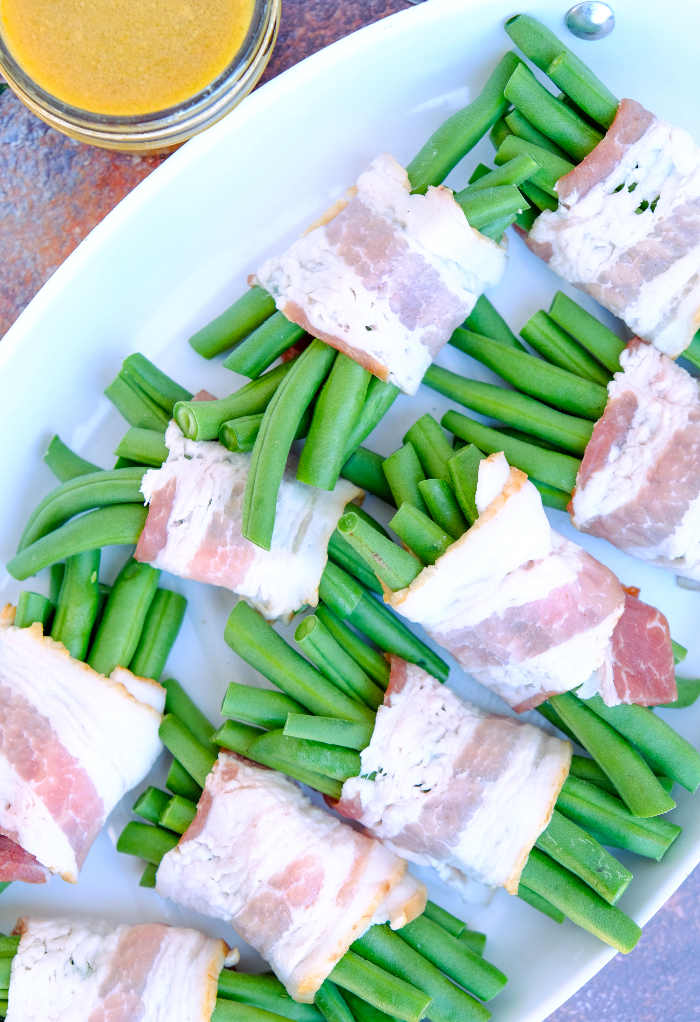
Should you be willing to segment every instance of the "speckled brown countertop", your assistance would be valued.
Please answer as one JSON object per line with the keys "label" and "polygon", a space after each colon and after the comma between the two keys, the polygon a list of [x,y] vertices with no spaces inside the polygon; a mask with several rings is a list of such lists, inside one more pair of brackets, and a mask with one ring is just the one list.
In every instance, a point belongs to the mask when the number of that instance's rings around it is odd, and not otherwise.
{"label": "speckled brown countertop", "polygon": [[[4,334],[46,279],[110,209],[157,166],[160,160],[112,153],[78,144],[47,127],[21,106],[10,92],[0,95],[0,337]],[[575,996],[548,1018],[548,1022],[693,1022],[700,1019],[700,869],[695,871],[648,925],[637,948],[628,956],[619,955]],[[284,0],[278,45],[264,76],[264,82],[319,49],[369,23],[410,6],[405,0]]]}

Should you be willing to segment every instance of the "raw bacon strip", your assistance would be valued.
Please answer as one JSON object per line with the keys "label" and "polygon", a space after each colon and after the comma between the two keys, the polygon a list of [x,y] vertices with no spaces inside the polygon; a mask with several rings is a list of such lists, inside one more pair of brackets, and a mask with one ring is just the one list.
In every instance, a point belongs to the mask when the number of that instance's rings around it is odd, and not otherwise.
{"label": "raw bacon strip", "polygon": [[[28,859],[11,850],[3,856],[3,879],[28,879],[25,873],[34,860],[51,873],[58,873],[69,882],[75,882],[88,850],[117,801],[146,775],[162,749],[158,734],[165,697],[162,687],[146,679],[137,679],[124,668],[118,668],[109,680],[87,665],[72,658],[62,644],[43,636],[40,623],[21,629],[14,627],[14,608],[7,604],[0,616],[0,831],[28,854]],[[42,882],[32,868],[33,882]]]}
{"label": "raw bacon strip", "polygon": [[656,118],[633,100],[623,99],[608,133],[583,162],[556,184],[560,202],[557,211],[543,211],[531,229],[527,243],[562,278],[577,286],[625,322],[639,336],[673,358],[688,346],[700,324],[700,149],[686,132]]}
{"label": "raw bacon strip", "polygon": [[621,356],[622,371],[608,385],[609,399],[603,416],[596,424],[577,477],[576,486],[569,508],[573,523],[580,531],[603,538],[628,554],[700,581],[700,395],[697,381],[678,364],[635,337]]}
{"label": "raw bacon strip", "polygon": [[4,835],[0,835],[0,882],[4,883],[18,880],[27,883],[46,883],[50,876],[50,872],[38,862],[34,856],[28,853],[17,844]]}
{"label": "raw bacon strip", "polygon": [[[262,954],[294,999],[308,1003],[353,941],[362,935],[373,922],[390,920],[397,927],[414,918],[425,908],[426,890],[418,881],[403,883],[407,863],[373,839],[354,830],[315,806],[285,776],[223,751],[208,778],[195,819],[179,843],[162,861],[156,876],[156,891],[184,906],[230,922],[239,934]],[[396,897],[403,892],[402,904]]]}
{"label": "raw bacon strip", "polygon": [[413,862],[434,867],[445,882],[461,888],[468,878],[490,886],[503,886],[511,893],[517,893],[520,874],[537,837],[547,827],[560,789],[569,771],[572,745],[551,736],[535,726],[505,717],[487,714],[461,699],[418,667],[391,656],[391,679],[383,706],[379,708],[371,744],[361,753],[362,775],[345,781],[338,811],[365,824],[388,847]]}
{"label": "raw bacon strip", "polygon": [[250,454],[232,453],[215,441],[187,441],[173,420],[165,433],[169,456],[161,468],[148,470],[143,477],[142,491],[150,510],[134,557],[183,578],[223,586],[242,596],[269,620],[288,618],[305,603],[315,607],[318,601],[318,584],[327,560],[327,544],[346,503],[363,493],[347,480],[339,479],[333,491],[324,491],[296,481],[296,459],[290,458],[280,487],[271,550],[263,550],[241,536],[242,503],[250,462]]}
{"label": "raw bacon strip", "polygon": [[675,701],[678,697],[670,630],[665,616],[655,608],[644,603],[626,591],[624,612],[613,634],[611,656],[613,671],[613,692],[601,687],[601,694],[608,706],[623,703],[648,706]]}
{"label": "raw bacon strip", "polygon": [[22,918],[16,929],[22,936],[12,965],[7,1022],[70,1022],[77,1018],[91,1022],[208,1022],[215,1006],[218,978],[228,949],[224,941],[206,937],[195,930],[150,923],[134,926],[116,925],[97,920],[43,920]]}
{"label": "raw bacon strip", "polygon": [[405,393],[414,395],[429,364],[470,312],[480,294],[500,281],[507,261],[504,249],[469,226],[465,215],[448,187],[430,187],[425,195],[412,195],[407,172],[387,153],[380,154],[358,180],[356,194],[336,211],[282,255],[267,260],[250,281],[268,290],[285,317],[349,356],[382,379],[398,385]]}
{"label": "raw bacon strip", "polygon": [[480,515],[475,524],[431,566],[425,568],[408,588],[389,595],[390,603],[409,620],[420,623],[437,642],[453,654],[462,667],[520,713],[539,704],[550,695],[569,690],[583,683],[604,664],[615,625],[624,610],[624,592],[613,573],[577,546],[550,529],[538,491],[520,470],[509,468],[504,454],[494,454],[480,463],[477,502]]}

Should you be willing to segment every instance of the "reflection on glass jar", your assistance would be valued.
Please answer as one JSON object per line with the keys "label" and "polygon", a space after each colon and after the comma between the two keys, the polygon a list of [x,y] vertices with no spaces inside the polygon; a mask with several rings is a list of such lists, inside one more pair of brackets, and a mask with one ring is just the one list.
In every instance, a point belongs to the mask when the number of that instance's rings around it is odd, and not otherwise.
{"label": "reflection on glass jar", "polygon": [[112,149],[132,151],[162,151],[175,146],[214,123],[231,110],[257,83],[270,57],[278,31],[280,0],[0,0],[0,67],[8,82],[30,109],[50,125],[79,140]]}

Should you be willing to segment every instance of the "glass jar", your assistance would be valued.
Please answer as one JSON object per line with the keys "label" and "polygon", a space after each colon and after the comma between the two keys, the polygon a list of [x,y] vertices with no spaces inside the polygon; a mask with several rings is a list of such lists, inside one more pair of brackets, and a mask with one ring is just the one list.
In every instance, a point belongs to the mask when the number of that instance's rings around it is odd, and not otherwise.
{"label": "glass jar", "polygon": [[52,127],[79,141],[108,149],[131,152],[169,152],[191,137],[211,126],[232,110],[257,84],[271,56],[278,33],[281,0],[256,0],[252,20],[245,41],[230,64],[209,86],[177,105],[156,112],[131,116],[104,115],[83,110],[65,103],[48,93],[34,82],[17,63],[0,33],[0,70],[11,87],[30,110]]}

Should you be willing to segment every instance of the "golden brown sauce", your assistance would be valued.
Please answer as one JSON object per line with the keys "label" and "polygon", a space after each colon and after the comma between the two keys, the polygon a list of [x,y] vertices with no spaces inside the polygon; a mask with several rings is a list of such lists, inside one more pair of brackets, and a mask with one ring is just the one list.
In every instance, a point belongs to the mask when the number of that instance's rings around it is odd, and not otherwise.
{"label": "golden brown sauce", "polygon": [[0,25],[5,43],[22,69],[41,88],[63,102],[93,113],[125,116],[151,113],[179,104],[209,85],[231,62],[244,41],[252,19],[254,0],[0,0]]}

